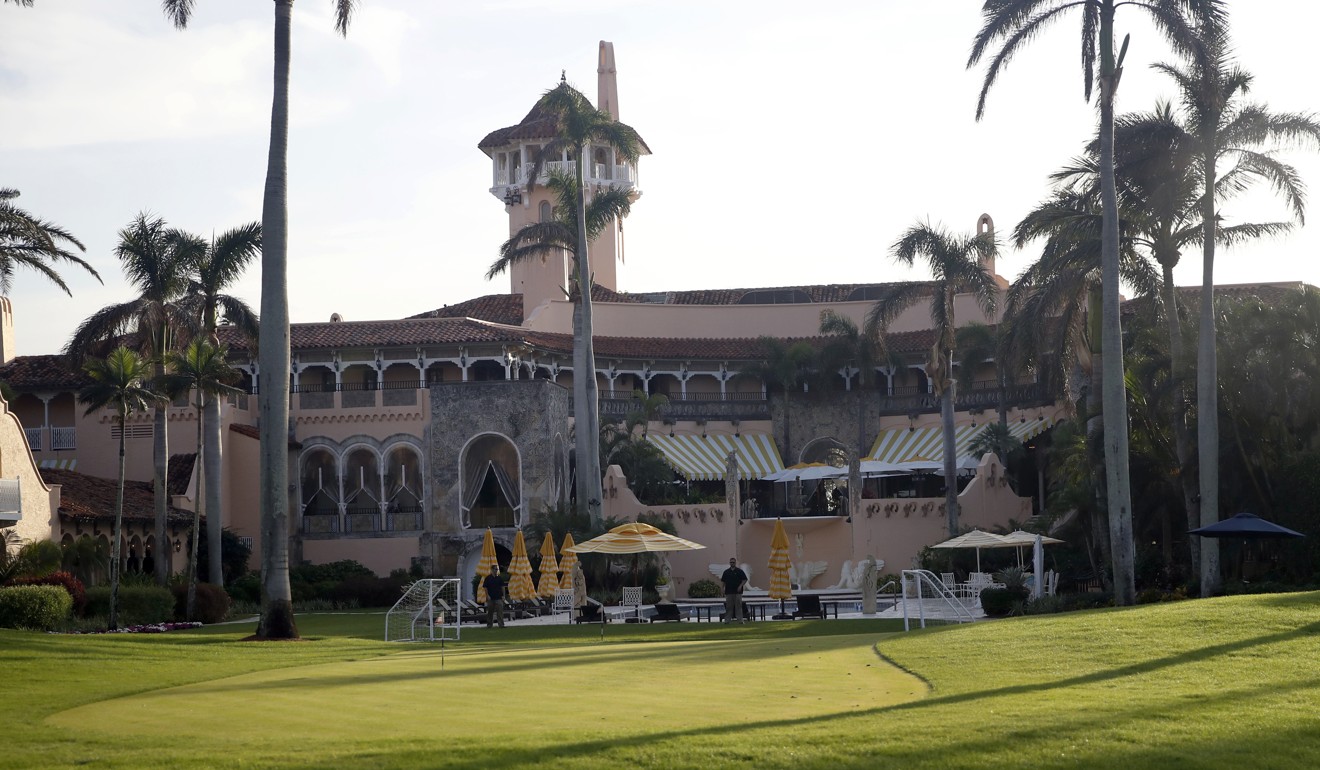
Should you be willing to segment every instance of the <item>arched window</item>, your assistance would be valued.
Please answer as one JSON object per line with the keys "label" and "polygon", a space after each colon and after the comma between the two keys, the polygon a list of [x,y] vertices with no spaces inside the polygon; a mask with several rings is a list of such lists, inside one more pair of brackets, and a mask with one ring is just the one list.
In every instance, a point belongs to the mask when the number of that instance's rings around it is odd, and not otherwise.
{"label": "arched window", "polygon": [[379,514],[381,493],[379,463],[376,453],[371,448],[359,447],[350,451],[346,458],[344,480],[344,500],[347,514]]}
{"label": "arched window", "polygon": [[421,512],[422,490],[422,476],[419,456],[411,446],[396,446],[388,451],[384,481],[384,495],[388,512],[395,513]]}
{"label": "arched window", "polygon": [[337,517],[339,512],[339,480],[336,457],[326,448],[311,449],[302,459],[301,484],[301,498],[303,515],[333,515]]}
{"label": "arched window", "polygon": [[553,205],[548,201],[541,201],[539,205],[539,221],[543,223],[553,221]]}
{"label": "arched window", "polygon": [[516,527],[522,524],[521,463],[517,448],[506,438],[497,434],[484,434],[473,439],[464,450],[460,464],[461,472],[460,509],[463,526],[477,529],[489,527]]}

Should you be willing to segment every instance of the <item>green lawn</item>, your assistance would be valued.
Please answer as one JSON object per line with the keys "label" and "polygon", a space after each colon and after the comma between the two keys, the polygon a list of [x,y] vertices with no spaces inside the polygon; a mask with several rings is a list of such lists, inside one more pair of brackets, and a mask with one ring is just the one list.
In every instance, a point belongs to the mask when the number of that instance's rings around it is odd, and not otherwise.
{"label": "green lawn", "polygon": [[556,626],[465,631],[462,643],[439,646],[383,644],[383,616],[371,614],[301,616],[304,643],[242,643],[250,625],[155,636],[69,637],[0,632],[1,717],[8,728],[0,767],[586,767],[957,768],[961,767],[1304,768],[1320,767],[1320,672],[1320,594],[1233,598],[1004,621],[901,635],[891,621],[831,621],[721,625],[608,626],[602,643],[599,627]]}

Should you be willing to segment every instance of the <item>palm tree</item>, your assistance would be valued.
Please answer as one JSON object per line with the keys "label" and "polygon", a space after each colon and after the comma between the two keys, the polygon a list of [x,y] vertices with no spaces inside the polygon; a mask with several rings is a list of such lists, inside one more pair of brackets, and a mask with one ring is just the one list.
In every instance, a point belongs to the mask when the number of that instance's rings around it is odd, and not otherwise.
{"label": "palm tree", "polygon": [[740,378],[752,379],[761,382],[766,389],[779,388],[784,392],[784,435],[783,456],[788,459],[792,454],[791,431],[791,416],[792,392],[799,390],[812,378],[817,360],[817,352],[808,342],[800,341],[790,343],[768,336],[761,336],[758,341],[764,355],[762,359],[748,363],[737,373]]}
{"label": "palm tree", "polygon": [[[149,374],[149,364],[135,352],[120,345],[104,358],[90,361],[84,367],[92,382],[79,392],[79,401],[88,405],[85,415],[103,408],[113,408],[119,431],[119,455],[117,485],[110,566],[111,591],[109,625],[110,630],[117,628],[117,604],[120,575],[122,536],[123,498],[125,478],[125,427],[128,416],[135,412],[144,411],[163,398],[144,384]],[[156,538],[158,552],[163,550],[165,541],[163,535]]]}
{"label": "palm tree", "polygon": [[918,224],[909,228],[891,247],[892,257],[899,262],[911,267],[919,256],[924,259],[934,277],[931,283],[904,282],[889,285],[867,314],[865,327],[867,334],[882,338],[893,321],[917,302],[929,301],[930,315],[936,338],[926,367],[934,393],[940,398],[943,429],[944,471],[947,521],[950,538],[958,535],[959,515],[957,495],[954,416],[953,358],[956,345],[955,298],[957,294],[970,293],[975,302],[988,316],[994,314],[998,301],[999,286],[984,262],[997,254],[997,245],[988,234],[971,237],[958,237],[928,224]]}
{"label": "palm tree", "polygon": [[[587,243],[591,242],[613,222],[628,216],[632,200],[630,192],[611,187],[595,193],[589,202],[584,199],[580,163],[575,176],[551,171],[545,185],[558,199],[550,221],[528,223],[501,246],[500,255],[486,273],[488,279],[525,260],[553,255],[566,251],[572,256],[575,290],[568,293],[576,302],[573,319],[574,345],[574,423],[583,427],[575,432],[577,506],[596,520],[600,520],[601,478],[599,440],[599,410],[591,316],[591,283]],[[572,112],[566,116],[557,106],[552,111],[560,116],[561,136],[547,145],[537,157],[528,179],[536,180],[552,148],[561,154],[567,146],[575,153],[587,153],[585,144],[566,143],[564,123],[605,121],[601,129],[602,136],[608,137],[620,125],[603,112],[585,116]],[[581,101],[572,110],[583,111],[591,109],[585,98],[564,84],[543,96],[540,104],[545,106],[554,94],[555,101],[573,102],[570,92]],[[615,149],[625,159],[635,162],[638,152],[635,132],[623,125],[627,132],[622,141],[628,146]],[[596,144],[609,144],[609,139],[591,139]],[[575,129],[572,133],[580,136],[583,132]]]}
{"label": "palm tree", "polygon": [[71,291],[62,278],[49,263],[56,262],[70,262],[83,268],[100,281],[100,276],[91,265],[65,247],[72,246],[85,253],[85,246],[72,235],[55,224],[38,219],[12,202],[21,194],[16,190],[0,187],[0,294],[10,294],[15,268],[24,267],[39,272],[71,296]]}
{"label": "palm tree", "polygon": [[[1128,436],[1122,362],[1121,318],[1119,304],[1119,217],[1114,170],[1114,103],[1127,43],[1114,55],[1115,12],[1122,0],[986,0],[982,9],[983,25],[975,38],[967,67],[976,66],[994,44],[1002,42],[1002,48],[989,60],[976,111],[978,121],[983,116],[988,92],[1001,71],[1019,50],[1063,13],[1078,8],[1082,17],[1082,55],[1085,97],[1089,102],[1093,87],[1098,87],[1101,194],[1103,224],[1101,242],[1103,300],[1102,332],[1106,353],[1120,365],[1105,367],[1102,373],[1103,418],[1105,426],[1105,458],[1111,533],[1119,538],[1115,546],[1115,599],[1120,606],[1135,602],[1134,546],[1131,536],[1131,498],[1128,459]],[[1222,14],[1223,0],[1151,0],[1130,5],[1143,10],[1178,51],[1189,51],[1199,43],[1194,28],[1187,20],[1188,11],[1204,20],[1217,23]]]}
{"label": "palm tree", "polygon": [[[1294,169],[1260,148],[1300,142],[1320,145],[1320,125],[1311,115],[1296,113],[1272,113],[1263,105],[1241,103],[1239,97],[1249,89],[1253,76],[1230,63],[1227,31],[1221,25],[1205,24],[1201,32],[1207,44],[1191,56],[1186,67],[1160,63],[1156,68],[1173,78],[1179,88],[1186,129],[1183,138],[1199,160],[1203,194],[1200,199],[1203,259],[1203,281],[1200,300],[1197,371],[1198,445],[1202,526],[1219,520],[1218,425],[1218,376],[1213,273],[1219,216],[1217,208],[1220,186],[1234,178],[1253,178],[1268,182],[1285,200],[1299,224],[1304,222],[1304,188]],[[1217,540],[1201,544],[1201,594],[1206,597],[1219,589],[1220,573]],[[1221,164],[1227,166],[1222,179],[1219,175]]]}
{"label": "palm tree", "polygon": [[[203,439],[214,429],[205,410],[207,402],[217,403],[220,396],[239,393],[238,389],[229,385],[238,374],[226,361],[227,350],[204,339],[194,339],[183,352],[172,352],[169,357],[171,373],[165,376],[164,387],[182,392],[192,389],[196,395],[196,406],[199,420],[196,446],[197,489],[194,505],[193,525],[187,572],[188,584],[185,615],[190,619],[194,618],[197,576],[197,556],[200,538],[199,525],[204,510],[208,520],[208,531],[210,519],[220,520],[220,510],[206,505],[204,495],[212,487],[219,486],[219,475],[211,476],[206,462],[207,454]],[[217,585],[224,584],[222,575],[219,582],[210,581]]]}
{"label": "palm tree", "polygon": [[[183,305],[190,314],[199,321],[200,331],[212,345],[218,345],[217,326],[221,317],[248,338],[254,341],[258,339],[258,321],[256,313],[242,300],[225,292],[239,278],[261,251],[261,228],[259,223],[252,222],[227,231],[208,243],[197,244],[198,262],[192,266],[193,273]],[[221,494],[220,476],[222,456],[220,400],[207,393],[205,399],[205,476],[217,482],[206,485],[205,509],[217,513],[207,518],[207,532],[209,565],[208,578],[212,584],[223,585]]]}
{"label": "palm tree", "polygon": [[[287,173],[289,93],[292,0],[274,0],[274,84],[269,151],[262,212],[262,279],[258,398],[259,403],[262,577],[262,611],[256,635],[265,638],[297,638],[289,580],[288,531],[289,504],[286,490],[288,485],[289,377],[291,362],[287,284],[288,242]],[[162,8],[178,29],[186,28],[196,0],[162,0]],[[336,32],[345,36],[359,0],[333,0]]]}
{"label": "palm tree", "polygon": [[[131,334],[136,340],[138,348],[154,367],[154,379],[158,380],[165,375],[168,352],[176,348],[179,336],[188,337],[195,324],[179,303],[187,284],[187,269],[196,260],[195,239],[177,230],[169,229],[163,219],[142,213],[127,227],[120,231],[116,254],[129,282],[140,294],[136,299],[102,308],[81,323],[64,350],[75,362],[96,355]],[[154,447],[155,533],[158,544],[166,541],[167,488],[166,483],[168,459],[167,425],[168,401],[155,403]],[[166,585],[170,567],[164,558],[157,558],[154,572],[159,585]]]}

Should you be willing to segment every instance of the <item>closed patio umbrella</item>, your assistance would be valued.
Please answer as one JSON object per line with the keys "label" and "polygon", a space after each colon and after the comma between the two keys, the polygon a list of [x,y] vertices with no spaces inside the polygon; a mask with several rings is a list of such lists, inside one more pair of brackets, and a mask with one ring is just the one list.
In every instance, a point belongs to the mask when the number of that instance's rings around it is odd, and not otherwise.
{"label": "closed patio umbrella", "polygon": [[510,578],[508,588],[510,598],[515,601],[529,601],[537,595],[531,577],[532,571],[527,552],[523,534],[520,529],[516,534],[512,557],[509,567]]}
{"label": "closed patio umbrella", "polygon": [[557,562],[554,543],[552,534],[547,531],[540,549],[540,555],[539,580],[536,593],[541,597],[553,599],[556,591],[559,587],[559,568]]}
{"label": "closed patio umbrella", "polygon": [[791,563],[789,555],[789,541],[781,519],[777,518],[771,541],[771,550],[768,564],[771,574],[768,594],[770,598],[781,600],[781,610],[775,619],[791,619],[784,609],[784,601],[792,596],[792,591],[790,575]]}
{"label": "closed patio umbrella", "polygon": [[484,578],[489,575],[493,566],[497,564],[497,558],[492,530],[487,528],[484,537],[481,556],[476,567],[475,573],[478,578],[478,586],[476,594],[476,601],[484,605],[487,600],[487,594],[484,585]]}
{"label": "closed patio umbrella", "polygon": [[560,588],[567,589],[574,589],[572,574],[574,567],[578,565],[578,559],[577,554],[569,550],[576,544],[571,533],[566,533],[560,551],[562,557],[559,566],[561,574]]}

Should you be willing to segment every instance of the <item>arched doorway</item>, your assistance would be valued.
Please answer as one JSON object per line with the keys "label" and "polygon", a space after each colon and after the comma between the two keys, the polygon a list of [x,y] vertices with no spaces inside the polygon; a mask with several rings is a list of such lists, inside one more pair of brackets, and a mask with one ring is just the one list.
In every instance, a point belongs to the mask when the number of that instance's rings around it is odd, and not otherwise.
{"label": "arched doorway", "polygon": [[521,526],[523,519],[523,504],[521,486],[521,460],[516,446],[506,437],[494,433],[478,435],[465,446],[460,458],[460,504],[461,520],[465,528],[477,529]]}

